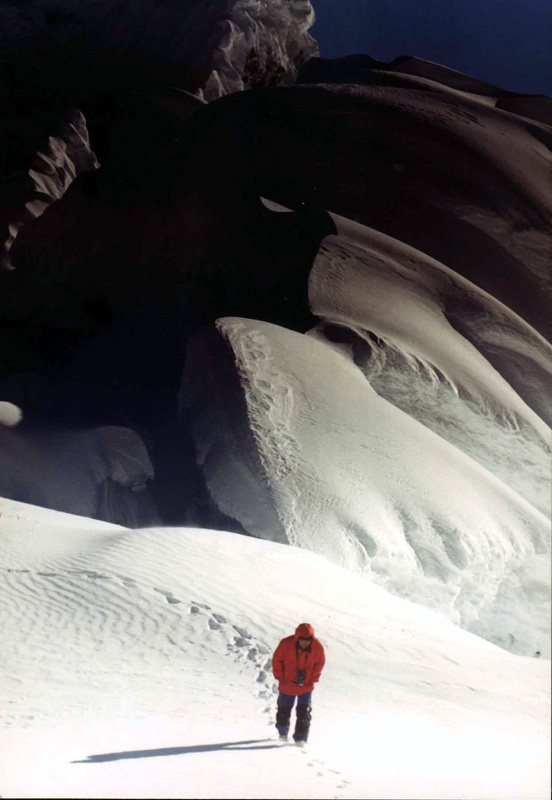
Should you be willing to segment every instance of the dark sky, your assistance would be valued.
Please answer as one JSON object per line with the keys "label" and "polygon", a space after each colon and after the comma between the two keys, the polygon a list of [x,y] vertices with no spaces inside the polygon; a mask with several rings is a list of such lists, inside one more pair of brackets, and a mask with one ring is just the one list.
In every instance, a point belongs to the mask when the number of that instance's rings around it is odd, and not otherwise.
{"label": "dark sky", "polygon": [[332,58],[355,53],[364,53],[383,61],[388,61],[399,55],[413,55],[443,64],[515,92],[552,95],[552,0],[311,0],[317,15],[317,21],[310,32],[319,43],[322,58]]}

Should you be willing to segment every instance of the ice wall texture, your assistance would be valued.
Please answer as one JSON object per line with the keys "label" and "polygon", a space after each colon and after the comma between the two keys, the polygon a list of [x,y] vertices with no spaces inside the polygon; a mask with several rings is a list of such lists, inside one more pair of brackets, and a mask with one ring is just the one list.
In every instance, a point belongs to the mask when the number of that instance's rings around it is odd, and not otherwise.
{"label": "ice wall texture", "polygon": [[[257,133],[249,138],[257,184],[266,195],[294,205],[320,203],[331,210],[337,233],[324,238],[309,276],[309,306],[320,322],[304,334],[254,320],[225,318],[218,321],[218,346],[211,333],[198,336],[189,347],[194,359],[209,346],[211,364],[233,357],[239,382],[195,376],[193,383],[204,387],[195,402],[184,392],[202,453],[218,453],[202,463],[211,496],[252,533],[316,551],[408,599],[437,609],[459,624],[518,654],[550,654],[550,444],[552,349],[546,338],[550,300],[551,208],[547,185],[551,174],[550,127],[493,107],[496,99],[442,86],[421,92],[422,82],[394,75],[391,89],[375,74],[375,86],[313,86],[228,98],[204,111],[221,122],[226,108]],[[247,456],[231,444],[239,439],[238,417],[249,422]],[[228,475],[246,473],[239,495]],[[278,523],[267,524],[267,505],[276,511]],[[284,216],[286,209],[268,201],[265,205]],[[208,410],[212,404],[219,410],[215,421]]]}
{"label": "ice wall texture", "polygon": [[552,253],[552,206],[550,193],[552,132],[550,126],[495,107],[498,99],[440,85],[439,91],[412,85],[411,77],[393,73],[393,85],[385,85],[376,70],[371,85],[342,84],[304,85],[236,95],[207,106],[204,116],[222,127],[241,126],[248,145],[256,181],[264,196],[295,209],[302,204],[314,205],[375,228],[431,256],[495,296],[549,339],[552,335],[550,320]]}
{"label": "ice wall texture", "polygon": [[[515,456],[524,458],[525,482],[533,476],[540,487],[538,501],[546,503],[548,453],[531,430],[519,430],[500,398],[500,379],[487,364],[491,384],[498,384],[494,409],[457,398],[459,382],[451,368],[446,380],[435,379],[428,359],[425,363],[406,346],[393,345],[403,358],[397,388],[380,384],[377,392],[355,362],[351,344],[334,345],[319,334],[304,335],[262,322],[231,318],[218,321],[219,347],[210,346],[211,364],[234,355],[240,387],[217,370],[215,379],[208,369],[194,377],[193,384],[202,386],[201,402],[190,403],[206,481],[213,498],[228,515],[236,516],[250,534],[310,549],[408,599],[440,611],[459,624],[507,648],[527,654],[548,652],[549,519],[518,491],[519,462]],[[401,381],[411,383],[409,397],[420,399],[421,415],[399,409]],[[502,480],[493,471],[500,450],[510,448],[511,463],[502,467]],[[249,441],[239,437],[239,418],[249,420]],[[441,316],[441,334],[447,338],[447,321]],[[193,346],[205,352],[202,337]],[[419,421],[424,412],[436,422]]]}

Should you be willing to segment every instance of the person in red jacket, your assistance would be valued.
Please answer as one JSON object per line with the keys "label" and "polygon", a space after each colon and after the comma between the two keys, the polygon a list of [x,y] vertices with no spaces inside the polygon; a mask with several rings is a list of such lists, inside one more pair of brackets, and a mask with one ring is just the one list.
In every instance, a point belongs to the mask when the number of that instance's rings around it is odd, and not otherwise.
{"label": "person in red jacket", "polygon": [[297,628],[294,635],[284,638],[277,647],[272,658],[272,667],[274,676],[278,682],[279,692],[277,706],[276,727],[282,741],[287,741],[290,725],[291,712],[297,697],[296,725],[293,739],[299,746],[306,743],[309,732],[312,712],[311,701],[314,685],[320,678],[325,662],[324,648],[319,640],[314,637],[314,627],[308,623],[301,623]]}

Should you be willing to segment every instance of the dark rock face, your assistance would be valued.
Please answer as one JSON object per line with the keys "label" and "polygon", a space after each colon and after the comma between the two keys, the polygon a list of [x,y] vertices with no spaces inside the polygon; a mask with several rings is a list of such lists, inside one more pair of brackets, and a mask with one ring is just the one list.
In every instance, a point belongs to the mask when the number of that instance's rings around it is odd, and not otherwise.
{"label": "dark rock face", "polygon": [[[201,105],[182,92],[157,96],[133,96],[112,111],[115,121],[102,136],[102,169],[75,180],[63,200],[21,231],[11,252],[18,274],[8,282],[14,285],[10,307],[12,317],[19,303],[32,306],[34,294],[39,305],[59,313],[101,300],[108,306],[104,314],[124,312],[146,302],[143,295],[174,296],[174,286],[180,285],[179,297],[193,296],[193,306],[209,320],[223,313],[249,314],[255,310],[280,315],[280,321],[303,326],[306,306],[306,277],[321,238],[334,229],[326,212],[305,210],[297,214],[276,214],[263,207],[253,184],[250,161],[240,130],[220,132],[205,124]],[[199,111],[188,121],[189,112],[199,106]],[[302,292],[302,302],[294,303],[298,293]],[[292,317],[300,307],[297,323]],[[26,288],[17,291],[19,281]],[[43,302],[48,291],[50,303]]]}

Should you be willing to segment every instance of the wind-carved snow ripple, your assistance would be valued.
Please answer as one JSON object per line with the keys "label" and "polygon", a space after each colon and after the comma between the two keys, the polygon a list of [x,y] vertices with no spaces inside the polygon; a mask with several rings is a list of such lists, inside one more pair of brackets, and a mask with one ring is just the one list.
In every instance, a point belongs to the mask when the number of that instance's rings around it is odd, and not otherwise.
{"label": "wind-carved snow ripple", "polygon": [[[299,543],[297,531],[298,517],[296,509],[299,496],[293,490],[294,482],[285,479],[304,472],[304,466],[300,457],[301,446],[291,432],[290,423],[295,412],[295,393],[301,391],[300,384],[293,377],[278,370],[273,359],[269,340],[260,330],[249,330],[241,320],[226,319],[216,324],[230,342],[236,358],[239,375],[246,394],[249,423],[256,442],[266,481],[278,501],[282,496],[285,502],[276,502],[275,506],[290,544],[295,545]],[[286,485],[285,495],[279,483],[285,481]]]}
{"label": "wind-carved snow ripple", "polygon": [[[189,609],[189,614],[205,628],[207,627],[212,631],[220,632],[221,640],[224,644],[226,653],[237,665],[241,665],[248,670],[254,670],[254,682],[259,685],[257,692],[258,699],[268,699],[277,693],[277,688],[271,677],[272,662],[270,656],[270,649],[266,643],[256,637],[243,627],[239,625],[231,623],[226,616],[216,612],[207,604],[192,599]],[[272,706],[267,706],[263,712],[272,714],[274,710]]]}
{"label": "wind-carved snow ripple", "polygon": [[7,674],[24,675],[27,669],[28,641],[31,640],[36,659],[32,668],[48,676],[52,665],[59,664],[60,657],[72,674],[85,672],[95,676],[100,672],[114,674],[139,671],[149,662],[171,665],[177,671],[180,660],[178,652],[193,654],[199,669],[214,657],[230,659],[237,675],[241,675],[260,702],[259,713],[270,716],[270,725],[274,714],[273,703],[266,707],[266,701],[272,699],[277,691],[271,672],[271,650],[267,643],[241,625],[231,621],[226,610],[224,615],[214,610],[209,604],[186,595],[181,585],[176,593],[149,581],[106,570],[75,568],[75,561],[70,565],[58,564],[56,568],[35,570],[8,568],[0,569],[0,624],[5,635],[9,637],[11,628],[18,633],[12,637],[15,643],[4,660]]}
{"label": "wind-carved snow ripple", "polygon": [[[83,569],[59,569],[55,571],[35,571],[3,569],[1,575],[4,586],[2,593],[3,599],[0,624],[5,632],[12,628],[17,629],[19,635],[15,639],[24,653],[26,640],[31,637],[38,657],[46,664],[58,657],[60,648],[66,648],[83,663],[88,663],[92,657],[96,657],[108,642],[108,660],[128,652],[134,644],[139,645],[145,637],[155,636],[162,623],[164,613],[144,597],[137,605],[128,595],[128,588],[119,577]],[[17,648],[8,655],[17,663],[18,655]],[[50,634],[52,630],[56,630],[56,643],[52,642]]]}

